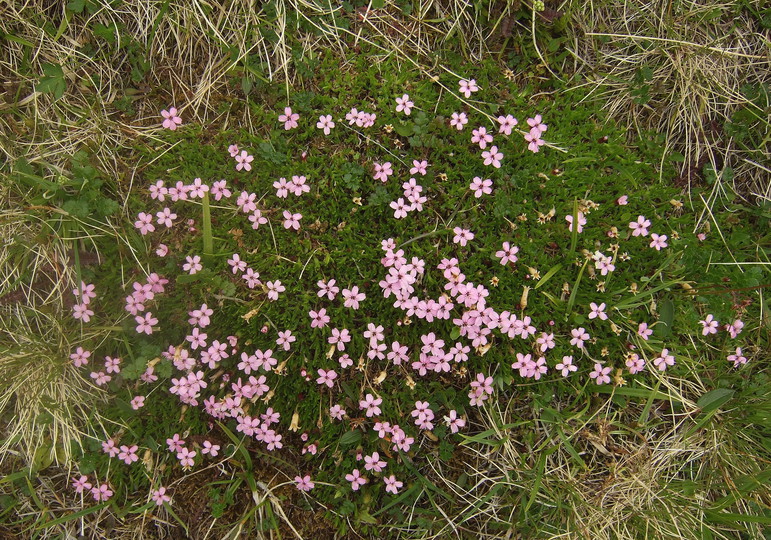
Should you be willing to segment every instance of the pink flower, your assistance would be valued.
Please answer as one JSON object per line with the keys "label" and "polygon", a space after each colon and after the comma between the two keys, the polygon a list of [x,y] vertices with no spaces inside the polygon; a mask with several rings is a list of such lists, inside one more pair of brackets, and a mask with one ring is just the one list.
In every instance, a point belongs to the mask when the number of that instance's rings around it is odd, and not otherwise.
{"label": "pink flower", "polygon": [[178,451],[176,456],[180,463],[184,467],[192,467],[194,464],[194,458],[198,453],[190,450],[186,448],[183,448]]}
{"label": "pink flower", "polygon": [[726,330],[728,331],[731,338],[736,338],[738,334],[740,334],[744,326],[744,322],[736,318],[731,324],[726,326]]}
{"label": "pink flower", "polygon": [[106,484],[101,484],[92,488],[91,491],[93,498],[98,502],[103,501],[107,501],[113,495],[113,491],[108,488],[110,487]]}
{"label": "pink flower", "polygon": [[573,364],[573,356],[563,356],[562,361],[556,365],[556,369],[561,372],[562,376],[566,377],[572,372],[577,371],[577,366]]}
{"label": "pink flower", "polygon": [[201,178],[195,178],[193,184],[189,186],[189,194],[191,199],[199,198],[203,198],[205,193],[209,191],[209,185],[202,183]]}
{"label": "pink flower", "polygon": [[251,169],[251,163],[255,157],[249,154],[244,150],[239,155],[235,157],[236,163],[237,161],[236,170],[239,171],[243,170],[250,171]]}
{"label": "pink flower", "polygon": [[530,130],[530,132],[524,135],[524,139],[529,143],[528,148],[531,152],[535,153],[539,152],[541,146],[545,145],[545,141],[540,138],[541,133],[538,129],[534,128]]}
{"label": "pink flower", "polygon": [[659,235],[655,233],[651,233],[651,240],[650,247],[655,248],[658,252],[663,248],[667,247],[668,245],[666,241],[668,237],[667,235]]}
{"label": "pink flower", "polygon": [[231,198],[232,192],[227,188],[227,184],[226,180],[220,180],[214,182],[210,191],[216,201],[220,201],[223,198]]}
{"label": "pink flower", "polygon": [[283,292],[286,290],[279,279],[274,282],[269,280],[266,284],[268,291],[267,295],[270,300],[275,301],[279,299],[279,293]]}
{"label": "pink flower", "polygon": [[533,129],[537,129],[540,133],[547,132],[548,126],[542,123],[542,118],[540,113],[533,118],[528,118],[527,123],[531,128],[531,133]]}
{"label": "pink flower", "polygon": [[616,200],[616,204],[620,206],[627,205],[628,203],[628,197],[627,195],[623,195]]}
{"label": "pink flower", "polygon": [[395,475],[391,475],[388,477],[384,477],[384,482],[386,486],[385,490],[393,494],[398,494],[399,489],[403,487],[403,482],[396,479]]}
{"label": "pink flower", "polygon": [[382,402],[382,398],[376,398],[368,393],[366,395],[364,400],[360,400],[359,405],[360,409],[366,411],[365,413],[367,417],[375,416],[381,414],[381,410],[379,406]]}
{"label": "pink flower", "polygon": [[359,308],[359,302],[363,301],[366,297],[365,293],[360,293],[358,286],[355,286],[350,289],[343,289],[342,294],[344,301],[344,306],[349,307],[355,310]]}
{"label": "pink flower", "polygon": [[714,316],[709,313],[705,319],[698,322],[703,325],[702,334],[703,336],[707,336],[709,334],[716,334],[718,331],[719,324],[717,320],[714,320]]}
{"label": "pink flower", "polygon": [[115,443],[111,438],[106,441],[102,441],[102,448],[103,452],[108,454],[112,458],[118,455],[119,451]]}
{"label": "pink flower", "polygon": [[143,235],[145,235],[156,230],[152,223],[153,219],[151,214],[140,212],[137,217],[138,218],[134,225],[139,231]]}
{"label": "pink flower", "polygon": [[314,482],[311,480],[311,476],[309,474],[301,478],[298,474],[294,479],[297,489],[303,491],[307,492],[314,488],[315,486]]}
{"label": "pink flower", "polygon": [[500,125],[499,129],[499,133],[507,135],[511,135],[513,127],[518,126],[518,120],[510,114],[506,116],[500,116],[496,119]]}
{"label": "pink flower", "polygon": [[[203,447],[200,452],[205,455],[205,454],[209,454],[210,456],[215,457],[218,455],[220,449],[220,445],[214,444],[207,440],[203,441]],[[261,378],[265,378],[262,375]]]}
{"label": "pink flower", "polygon": [[480,149],[485,149],[488,143],[492,142],[493,138],[487,131],[485,127],[480,127],[472,131],[472,135],[471,142],[479,145]]}
{"label": "pink flower", "polygon": [[648,236],[648,228],[652,223],[643,216],[639,215],[636,222],[629,222],[629,228],[632,229],[632,236]]}
{"label": "pink flower", "polygon": [[336,420],[342,420],[346,413],[346,412],[341,406],[336,404],[330,408],[329,412],[331,417]]}
{"label": "pink flower", "polygon": [[459,92],[465,96],[466,98],[470,98],[472,93],[477,92],[479,89],[474,79],[469,80],[459,80]]}
{"label": "pink flower", "polygon": [[88,476],[83,475],[78,479],[73,481],[72,485],[76,492],[77,493],[82,493],[86,490],[91,490],[92,486],[88,480]]}
{"label": "pink flower", "polygon": [[165,257],[168,253],[168,248],[165,244],[161,243],[162,244],[159,244],[156,250],[156,255],[160,257]]}
{"label": "pink flower", "polygon": [[152,499],[158,507],[163,505],[163,504],[171,501],[171,497],[166,494],[166,487],[161,486],[156,490],[152,492]]}
{"label": "pink flower", "polygon": [[495,256],[501,259],[501,264],[504,265],[517,262],[518,258],[516,255],[520,249],[516,246],[510,246],[510,242],[504,242],[502,245],[502,249],[496,252]]}
{"label": "pink flower", "polygon": [[306,177],[301,175],[293,175],[292,177],[291,184],[287,184],[287,188],[294,193],[295,196],[299,196],[310,191],[310,187],[306,183]]}
{"label": "pink flower", "polygon": [[460,429],[464,427],[466,423],[464,419],[457,416],[457,410],[450,410],[449,415],[444,417],[444,420],[450,429],[452,433],[457,433]]}
{"label": "pink flower", "polygon": [[152,199],[157,200],[164,202],[165,198],[168,193],[168,189],[164,186],[164,182],[162,180],[158,180],[155,184],[151,185],[149,189],[150,193]]}
{"label": "pink flower", "polygon": [[130,403],[133,410],[137,410],[143,407],[144,405],[145,400],[145,396],[135,396],[131,401]]}
{"label": "pink flower", "polygon": [[481,198],[483,194],[491,194],[493,182],[489,179],[482,180],[480,177],[474,177],[471,184],[470,183],[469,189],[473,191],[476,198]]}
{"label": "pink flower", "polygon": [[252,224],[252,228],[255,230],[259,229],[259,226],[262,225],[269,223],[268,222],[267,218],[263,216],[261,210],[255,209],[251,215],[249,215],[248,219]]}
{"label": "pink flower", "polygon": [[747,358],[742,355],[742,349],[737,347],[735,350],[735,354],[729,355],[727,358],[728,361],[734,363],[734,367],[737,368],[741,365],[747,364]]}
{"label": "pink flower", "polygon": [[647,341],[649,337],[649,336],[653,334],[653,330],[649,328],[648,327],[647,323],[643,322],[638,325],[638,330],[637,332],[639,336],[643,339]]}
{"label": "pink flower", "polygon": [[599,306],[593,302],[589,304],[591,310],[588,316],[589,319],[593,319],[598,317],[602,320],[607,320],[608,318],[607,314],[603,311],[606,309],[606,304],[602,302]]}
{"label": "pink flower", "polygon": [[282,346],[285,351],[289,351],[291,347],[291,343],[296,342],[296,337],[292,335],[292,333],[289,329],[283,332],[279,332],[279,336],[275,342],[280,346]]}
{"label": "pink flower", "polygon": [[340,289],[335,285],[336,281],[335,279],[332,279],[327,282],[323,280],[317,281],[317,286],[319,287],[319,291],[317,293],[318,297],[322,297],[326,295],[329,300],[334,300]]}
{"label": "pink flower", "polygon": [[643,370],[645,362],[640,356],[632,352],[629,356],[625,362],[630,374],[635,374],[640,372]]}
{"label": "pink flower", "polygon": [[242,273],[244,272],[247,266],[246,262],[240,259],[240,254],[233,254],[232,258],[228,259],[227,263],[231,268],[233,274]]}
{"label": "pink flower", "polygon": [[464,247],[466,246],[468,241],[474,239],[474,234],[470,230],[464,229],[460,227],[454,227],[453,231],[455,235],[453,238],[453,242],[460,245]]}
{"label": "pink flower", "polygon": [[390,162],[386,162],[382,165],[376,162],[375,161],[374,166],[375,171],[374,178],[375,180],[379,180],[384,183],[387,181],[389,176],[393,174],[392,168],[392,164]]}
{"label": "pink flower", "polygon": [[351,483],[353,491],[357,491],[360,487],[367,483],[367,479],[365,477],[361,477],[360,473],[358,469],[354,469],[351,474],[346,474],[345,479]]}
{"label": "pink flower", "polygon": [[317,372],[319,376],[316,381],[318,385],[326,385],[330,388],[332,388],[334,384],[334,380],[338,377],[334,370],[328,370],[318,369]]}
{"label": "pink flower", "polygon": [[584,341],[590,339],[590,335],[587,333],[583,327],[578,327],[580,328],[570,330],[572,337],[569,343],[579,348],[584,348]]}
{"label": "pink flower", "polygon": [[185,442],[179,435],[175,433],[171,438],[166,439],[166,443],[170,452],[178,452],[184,448]]}
{"label": "pink flower", "polygon": [[396,108],[396,112],[404,112],[405,115],[410,115],[411,110],[414,106],[414,104],[406,93],[401,97],[396,99],[397,106]]}
{"label": "pink flower", "polygon": [[137,323],[136,331],[141,334],[142,333],[149,335],[153,334],[154,329],[153,327],[158,323],[158,319],[153,317],[152,312],[148,312],[143,316],[139,315],[134,318]]}
{"label": "pink flower", "polygon": [[283,226],[287,229],[300,230],[300,221],[302,218],[302,214],[298,213],[292,213],[288,211],[283,211],[283,215],[284,219]]}
{"label": "pink flower", "polygon": [[330,322],[330,317],[326,313],[326,308],[322,308],[317,312],[312,310],[308,312],[312,320],[311,323],[311,328],[324,328]]}
{"label": "pink flower", "polygon": [[405,217],[408,215],[408,211],[411,209],[411,205],[406,204],[403,198],[398,198],[397,201],[392,201],[389,205],[394,211],[394,216],[397,220]]}
{"label": "pink flower", "polygon": [[413,160],[413,165],[410,170],[410,174],[420,174],[424,176],[427,174],[428,161],[424,160],[420,161],[416,160]]}
{"label": "pink flower", "polygon": [[192,275],[203,269],[201,262],[201,257],[196,255],[194,256],[186,256],[186,262],[183,266],[182,269]]}
{"label": "pink flower", "polygon": [[610,383],[610,379],[609,374],[612,368],[610,366],[604,367],[599,363],[595,363],[594,370],[589,374],[590,378],[595,379],[596,384],[601,385]]}
{"label": "pink flower", "polygon": [[[583,212],[578,212],[578,227],[577,232],[580,233],[583,231],[583,226],[587,224],[587,221],[584,216]],[[573,230],[573,215],[568,215],[564,218],[569,224],[569,231],[572,232]]]}
{"label": "pink flower", "polygon": [[319,120],[316,125],[317,129],[322,129],[325,135],[329,135],[331,129],[335,127],[335,123],[332,120],[332,115],[320,115]]}
{"label": "pink flower", "polygon": [[382,471],[387,465],[387,461],[380,460],[379,452],[374,452],[370,455],[364,457],[365,465],[365,469],[368,471],[373,471],[378,473]]}
{"label": "pink flower", "polygon": [[240,151],[238,146],[234,144],[228,147],[228,151],[230,155],[230,157],[234,158],[238,155]]}
{"label": "pink flower", "polygon": [[339,351],[345,350],[345,344],[351,341],[351,337],[349,332],[347,329],[339,330],[336,327],[331,330],[332,335],[328,339],[328,343],[336,346]]}
{"label": "pink flower", "polygon": [[118,458],[124,461],[125,464],[129,465],[137,461],[138,461],[138,456],[136,453],[138,449],[137,445],[128,446],[126,445],[121,445],[119,455],[118,453]]}
{"label": "pink flower", "polygon": [[276,190],[277,197],[282,198],[287,198],[289,190],[288,189],[289,184],[287,182],[286,178],[282,177],[277,181],[273,181],[273,186]]}
{"label": "pink flower", "polygon": [[299,114],[293,112],[290,107],[285,107],[284,113],[278,116],[279,121],[284,123],[284,129],[287,131],[298,127]]}
{"label": "pink flower", "polygon": [[455,128],[459,131],[463,129],[464,125],[468,123],[468,119],[466,113],[460,112],[462,113],[453,112],[451,116],[450,125]]}
{"label": "pink flower", "polygon": [[87,364],[89,359],[91,355],[91,351],[85,350],[81,347],[77,347],[76,351],[70,355],[70,359],[72,360],[75,367],[78,368],[83,366]]}
{"label": "pink flower", "polygon": [[491,165],[496,168],[500,168],[501,166],[500,160],[504,157],[502,153],[499,152],[497,146],[491,146],[489,151],[482,152],[482,156],[484,159],[484,165]]}
{"label": "pink flower", "polygon": [[675,359],[674,355],[670,355],[668,349],[664,348],[658,357],[655,358],[653,362],[656,367],[661,371],[666,371],[667,367],[671,366],[675,364]]}
{"label": "pink flower", "polygon": [[81,303],[85,305],[90,304],[91,299],[96,298],[95,287],[93,284],[85,284],[82,280],[80,288],[73,289],[73,294],[77,297],[82,295]]}
{"label": "pink flower", "polygon": [[170,107],[169,110],[162,110],[161,114],[164,119],[162,123],[162,127],[174,131],[176,127],[182,123],[182,120],[180,116],[178,116],[178,110],[174,107]]}

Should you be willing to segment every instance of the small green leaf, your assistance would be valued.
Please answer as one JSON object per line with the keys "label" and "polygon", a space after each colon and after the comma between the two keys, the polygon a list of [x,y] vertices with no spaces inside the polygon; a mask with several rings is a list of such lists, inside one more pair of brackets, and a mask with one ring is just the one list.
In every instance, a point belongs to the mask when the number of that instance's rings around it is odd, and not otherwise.
{"label": "small green leaf", "polygon": [[345,433],[340,439],[339,444],[342,446],[352,446],[359,443],[362,438],[362,432],[358,430],[354,430]]}
{"label": "small green leaf", "polygon": [[655,335],[660,338],[666,338],[671,334],[674,317],[674,304],[669,298],[659,304],[659,323],[655,327]]}

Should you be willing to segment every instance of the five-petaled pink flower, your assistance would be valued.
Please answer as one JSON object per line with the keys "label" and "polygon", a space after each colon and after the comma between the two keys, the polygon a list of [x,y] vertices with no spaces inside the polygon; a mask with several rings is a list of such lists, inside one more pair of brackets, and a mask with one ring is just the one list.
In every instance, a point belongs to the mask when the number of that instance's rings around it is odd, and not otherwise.
{"label": "five-petaled pink flower", "polygon": [[480,149],[485,149],[488,143],[492,143],[493,139],[492,135],[488,134],[486,128],[482,126],[472,131],[471,142],[479,145]]}
{"label": "five-petaled pink flower", "polygon": [[77,493],[82,493],[85,491],[91,490],[92,486],[89,480],[88,476],[83,475],[78,479],[73,481],[72,485],[76,492]]}
{"label": "five-petaled pink flower", "polygon": [[453,112],[451,116],[450,125],[455,128],[459,131],[463,129],[464,125],[468,123],[468,119],[466,113],[462,112],[461,113]]}
{"label": "five-petaled pink flower", "polygon": [[708,314],[705,319],[698,322],[703,325],[702,334],[703,336],[707,336],[709,334],[716,334],[718,331],[719,324],[712,314]]}
{"label": "five-petaled pink flower", "polygon": [[396,479],[395,475],[391,475],[388,477],[384,477],[384,482],[386,486],[385,490],[393,494],[397,494],[400,488],[403,487],[403,482]]}
{"label": "five-petaled pink flower", "polygon": [[294,481],[298,490],[307,492],[314,488],[315,486],[314,482],[311,479],[311,475],[306,475],[303,477],[298,476],[294,477]]}
{"label": "five-petaled pink flower", "polygon": [[365,411],[366,416],[369,417],[375,416],[381,414],[381,410],[379,406],[382,402],[382,398],[376,398],[371,394],[367,393],[364,400],[360,400],[359,404],[359,408]]}
{"label": "five-petaled pink flower", "polygon": [[504,157],[502,153],[498,151],[498,147],[494,145],[491,146],[489,151],[482,152],[482,156],[484,159],[484,165],[491,165],[496,168],[500,168],[501,164],[500,160]]}
{"label": "five-petaled pink flower", "polygon": [[661,371],[666,371],[667,367],[671,366],[675,364],[675,359],[674,355],[669,354],[669,350],[665,348],[658,357],[655,358],[653,362],[655,367],[656,367]]}
{"label": "five-petaled pink flower", "polygon": [[483,194],[491,194],[493,182],[489,179],[484,179],[484,180],[480,177],[474,177],[469,187],[469,189],[473,191],[476,198],[481,198]]}
{"label": "five-petaled pink flower", "polygon": [[316,125],[317,129],[322,129],[325,135],[329,135],[331,129],[335,127],[335,124],[332,119],[332,115],[320,115],[319,120]]}
{"label": "five-petaled pink flower", "polygon": [[174,107],[170,107],[169,110],[162,110],[161,113],[164,119],[162,124],[163,128],[168,129],[173,131],[182,123],[182,119],[178,114],[178,110]]}
{"label": "five-petaled pink flower", "polygon": [[606,309],[606,304],[602,302],[599,306],[593,302],[589,304],[591,310],[588,316],[590,320],[598,317],[602,320],[607,320],[608,317],[604,310]]}
{"label": "five-petaled pink flower", "polygon": [[366,295],[363,292],[359,292],[358,286],[354,286],[350,289],[343,289],[342,294],[344,301],[344,306],[349,307],[355,310],[359,308],[359,302],[360,302],[366,299]]}
{"label": "five-petaled pink flower", "polygon": [[[580,233],[583,231],[583,226],[587,224],[587,221],[583,213],[579,211],[578,214],[578,223],[577,232]],[[573,215],[568,215],[564,218],[569,224],[569,231],[572,232],[573,230]]]}
{"label": "five-petaled pink flower", "polygon": [[459,92],[465,96],[466,98],[470,98],[472,93],[477,92],[479,88],[474,78],[470,80],[459,80]]}
{"label": "five-petaled pink flower", "polygon": [[499,129],[499,133],[507,135],[511,135],[512,129],[518,124],[518,120],[510,114],[505,116],[500,116],[496,119],[500,125]]}
{"label": "five-petaled pink flower", "polygon": [[97,502],[106,501],[113,495],[113,491],[108,488],[110,487],[106,484],[101,484],[94,487],[91,490],[92,495]]}
{"label": "five-petaled pink flower", "polygon": [[235,157],[236,163],[237,161],[236,170],[239,171],[243,170],[250,171],[251,169],[251,163],[255,158],[245,150]]}
{"label": "five-petaled pink flower", "polygon": [[573,364],[573,356],[563,356],[562,361],[556,365],[555,369],[561,372],[562,377],[566,377],[572,372],[577,371],[577,366]]}
{"label": "five-petaled pink flower", "polygon": [[396,100],[397,105],[396,112],[404,112],[405,115],[411,115],[411,110],[414,106],[414,104],[406,93],[401,97],[397,97]]}
{"label": "five-petaled pink flower", "polygon": [[171,497],[166,494],[166,487],[161,486],[156,490],[152,492],[152,499],[158,507],[163,505],[163,504],[171,501]]}
{"label": "five-petaled pink flower", "polygon": [[462,246],[466,246],[468,241],[473,240],[475,236],[470,230],[459,227],[455,227],[452,232],[456,235],[453,238],[453,242]]}
{"label": "five-petaled pink flower", "polygon": [[541,146],[545,145],[545,141],[540,138],[541,133],[542,132],[535,128],[532,128],[529,133],[525,134],[524,138],[528,143],[528,148],[531,152],[535,153],[539,152]]}
{"label": "five-petaled pink flower", "polygon": [[516,246],[511,246],[509,242],[503,242],[502,249],[496,252],[495,256],[500,259],[500,264],[505,265],[517,262],[518,258],[516,255],[520,249]]}
{"label": "five-petaled pink flower", "polygon": [[137,217],[138,218],[134,225],[139,230],[142,235],[145,235],[156,230],[153,224],[153,218],[151,214],[140,212]]}
{"label": "five-petaled pink flower", "polygon": [[629,222],[629,228],[632,229],[632,236],[643,236],[643,237],[648,235],[648,228],[652,223],[642,215],[638,216],[638,217],[636,222]]}
{"label": "five-petaled pink flower", "polygon": [[355,492],[362,486],[367,483],[367,479],[365,477],[361,477],[360,473],[358,469],[354,469],[351,474],[346,474],[345,479],[350,482],[351,482],[352,488]]}
{"label": "five-petaled pink flower", "polygon": [[332,388],[334,384],[334,381],[337,377],[337,373],[333,370],[316,369],[319,376],[316,381],[318,385],[326,385],[330,388]]}
{"label": "five-petaled pink flower", "polygon": [[283,226],[287,229],[300,230],[300,221],[302,218],[302,214],[298,213],[292,213],[288,211],[283,211],[283,215],[284,219]]}
{"label": "five-petaled pink flower", "polygon": [[612,369],[610,366],[603,367],[603,365],[599,363],[595,363],[594,370],[589,374],[590,378],[595,379],[596,384],[601,385],[610,383],[610,377],[609,375]]}
{"label": "five-petaled pink flower", "polygon": [[639,336],[643,339],[647,341],[649,336],[653,334],[653,330],[649,328],[647,322],[639,323],[637,332]]}
{"label": "five-petaled pink flower", "polygon": [[650,247],[655,249],[659,252],[662,248],[666,248],[668,245],[666,241],[668,237],[667,235],[659,235],[655,233],[651,233],[651,240]]}
{"label": "five-petaled pink flower", "polygon": [[288,131],[294,128],[298,127],[299,114],[293,112],[290,107],[285,107],[283,114],[279,115],[279,121],[284,123],[284,129]]}

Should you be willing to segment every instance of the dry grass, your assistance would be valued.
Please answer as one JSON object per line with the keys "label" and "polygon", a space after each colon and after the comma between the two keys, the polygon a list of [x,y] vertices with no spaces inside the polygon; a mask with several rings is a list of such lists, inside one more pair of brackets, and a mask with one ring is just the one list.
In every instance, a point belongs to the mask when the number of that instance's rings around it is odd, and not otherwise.
{"label": "dry grass", "polygon": [[[758,441],[741,441],[720,426],[691,431],[693,408],[690,413],[675,413],[667,407],[653,409],[646,425],[635,424],[643,408],[631,407],[618,411],[608,400],[592,415],[586,417],[564,411],[565,421],[542,420],[522,421],[536,412],[513,401],[502,409],[494,404],[482,411],[482,430],[488,430],[489,445],[469,445],[468,450],[476,454],[464,464],[469,477],[464,486],[457,485],[441,470],[436,475],[464,506],[454,524],[483,538],[511,538],[513,534],[551,538],[617,539],[622,538],[667,538],[702,539],[708,530],[717,538],[737,538],[742,530],[749,538],[762,538],[762,526],[755,524],[717,524],[708,520],[707,509],[722,497],[732,498],[729,512],[752,515],[769,503],[768,493],[761,489],[747,497],[736,497],[736,487],[731,480],[761,473],[765,467],[758,453]],[[529,523],[532,528],[495,534],[489,532],[516,522]],[[535,433],[533,446],[523,440],[526,432]],[[591,466],[584,468],[575,456]],[[450,526],[446,524],[442,533],[449,534]]]}
{"label": "dry grass", "polygon": [[[718,172],[729,166],[733,169],[733,178],[725,180],[734,190],[759,202],[771,200],[769,133],[771,128],[768,118],[769,94],[757,104],[751,103],[743,89],[745,85],[768,89],[771,84],[771,33],[760,25],[760,16],[751,12],[761,12],[763,1],[750,1],[744,10],[735,2],[716,2],[709,0],[691,0],[674,3],[667,0],[636,0],[624,3],[612,2],[587,3],[568,0],[564,5],[574,24],[572,52],[583,62],[583,71],[596,91],[594,97],[605,104],[611,118],[634,127],[633,137],[642,129],[651,129],[666,134],[668,149],[683,154],[682,179],[690,185],[698,181],[705,163],[712,164]],[[746,109],[753,120],[744,121],[759,136],[754,143],[738,140],[723,127],[739,109]],[[647,88],[647,101],[633,91]]]}

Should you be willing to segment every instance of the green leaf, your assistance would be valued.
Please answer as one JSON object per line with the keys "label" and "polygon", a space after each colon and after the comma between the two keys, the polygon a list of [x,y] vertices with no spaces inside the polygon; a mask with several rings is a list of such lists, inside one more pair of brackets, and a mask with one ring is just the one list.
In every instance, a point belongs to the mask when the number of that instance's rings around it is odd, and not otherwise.
{"label": "green leaf", "polygon": [[340,438],[339,442],[340,446],[352,446],[359,443],[362,438],[362,432],[359,430],[355,430],[347,432]]}
{"label": "green leaf", "polygon": [[534,288],[537,290],[543,285],[552,277],[562,268],[562,264],[555,264],[538,282]]}
{"label": "green leaf", "polygon": [[659,304],[659,323],[655,327],[655,335],[660,338],[666,338],[671,334],[674,317],[674,305],[671,299],[667,299]]}
{"label": "green leaf", "polygon": [[736,391],[726,388],[718,388],[708,392],[701,396],[697,402],[697,406],[701,409],[703,413],[708,413],[718,409],[732,398]]}

